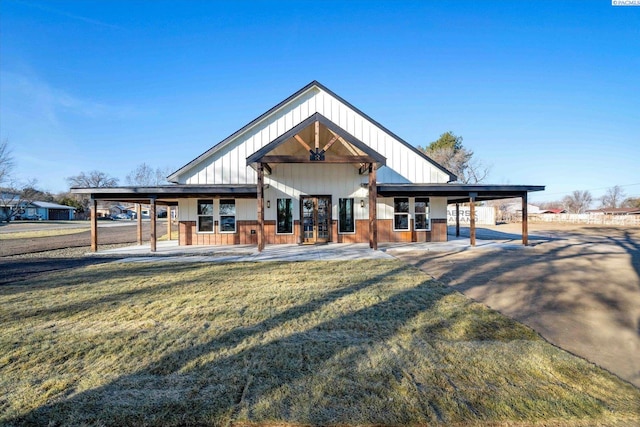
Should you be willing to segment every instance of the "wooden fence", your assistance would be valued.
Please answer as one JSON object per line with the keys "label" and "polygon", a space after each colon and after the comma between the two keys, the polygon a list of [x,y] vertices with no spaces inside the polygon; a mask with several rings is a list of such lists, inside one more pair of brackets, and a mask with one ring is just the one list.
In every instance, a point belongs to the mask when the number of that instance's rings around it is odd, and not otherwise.
{"label": "wooden fence", "polygon": [[640,215],[608,215],[600,214],[596,215],[592,214],[530,214],[528,218],[530,222],[545,222],[566,223],[583,224],[606,225],[640,226]]}

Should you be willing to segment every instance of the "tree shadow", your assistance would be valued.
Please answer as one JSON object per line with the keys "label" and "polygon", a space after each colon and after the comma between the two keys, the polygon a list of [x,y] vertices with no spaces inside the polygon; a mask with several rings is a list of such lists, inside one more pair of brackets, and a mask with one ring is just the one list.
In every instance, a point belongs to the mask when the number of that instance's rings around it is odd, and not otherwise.
{"label": "tree shadow", "polygon": [[[56,401],[9,421],[13,425],[45,425],[54,420],[58,423],[90,424],[98,422],[115,425],[150,424],[196,424],[204,422],[201,418],[189,418],[189,407],[205,405],[207,409],[206,419],[213,424],[230,419],[250,402],[254,403],[278,388],[289,385],[321,369],[328,360],[339,355],[346,355],[345,368],[350,369],[365,350],[362,345],[370,346],[385,341],[397,332],[408,320],[433,306],[438,300],[452,291],[429,280],[380,302],[334,319],[322,322],[307,330],[282,336],[254,345],[246,344],[263,337],[288,322],[292,322],[342,298],[378,284],[387,278],[406,270],[405,265],[392,270],[346,287],[333,290],[307,302],[293,307],[255,324],[235,328],[204,343],[182,348],[103,386],[76,394],[71,389]],[[181,373],[186,369],[198,369],[203,380],[195,384],[186,381]],[[146,393],[153,389],[151,402],[139,403],[141,389]],[[212,361],[198,362],[203,357],[211,357]]]}
{"label": "tree shadow", "polygon": [[640,233],[621,230],[617,228],[592,228],[585,232],[571,231],[535,247],[516,250],[479,250],[433,255],[429,253],[394,254],[400,258],[421,269],[439,281],[533,328],[550,341],[605,367],[636,385],[640,385],[640,367],[631,349],[640,345],[640,318],[637,313],[640,299]]}
{"label": "tree shadow", "polygon": [[[476,238],[482,240],[522,241],[522,234],[512,233],[481,227],[476,227]],[[528,234],[529,240],[540,241],[544,241],[557,240],[554,236],[538,234]],[[470,237],[470,228],[462,226],[460,228],[460,236],[468,238]],[[455,226],[448,226],[447,234],[451,236],[455,236]]]}

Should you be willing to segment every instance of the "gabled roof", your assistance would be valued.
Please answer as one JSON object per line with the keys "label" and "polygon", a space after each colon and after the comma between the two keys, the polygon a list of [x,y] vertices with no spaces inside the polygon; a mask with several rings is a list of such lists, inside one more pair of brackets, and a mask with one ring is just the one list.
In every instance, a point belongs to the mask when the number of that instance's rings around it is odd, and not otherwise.
{"label": "gabled roof", "polygon": [[70,206],[57,204],[55,203],[40,201],[34,201],[30,203],[35,206],[40,208],[53,209],[62,209],[75,210],[75,208]]}
{"label": "gabled roof", "polygon": [[423,158],[433,165],[438,169],[449,176],[449,181],[455,181],[458,177],[412,145],[405,141],[360,110],[339,96],[317,81],[314,80],[293,94],[241,128],[171,174],[166,179],[171,182],[177,182],[179,176],[193,167],[197,165],[222,149],[237,138],[255,126],[271,116],[276,112],[314,87],[327,93],[370,122],[399,142],[407,147],[417,155]]}
{"label": "gabled roof", "polygon": [[291,138],[305,128],[311,125],[317,121],[345,139],[351,144],[372,158],[381,165],[385,165],[386,158],[352,135],[319,113],[315,113],[308,118],[304,120],[247,158],[247,166],[257,162],[267,154]]}
{"label": "gabled roof", "polygon": [[599,208],[601,209],[589,210],[585,211],[588,213],[601,213],[609,215],[623,215],[640,214],[640,208]]}

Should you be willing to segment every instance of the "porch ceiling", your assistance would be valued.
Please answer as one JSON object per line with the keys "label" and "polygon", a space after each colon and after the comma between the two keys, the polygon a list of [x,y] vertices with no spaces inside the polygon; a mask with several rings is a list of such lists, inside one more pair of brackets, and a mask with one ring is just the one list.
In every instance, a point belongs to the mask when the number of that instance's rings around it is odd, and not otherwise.
{"label": "porch ceiling", "polygon": [[285,163],[349,163],[359,168],[366,163],[376,163],[380,166],[386,164],[386,158],[320,114],[315,113],[247,158],[247,165],[255,167],[257,163],[264,163],[269,165],[268,172],[272,169],[274,165]]}
{"label": "porch ceiling", "polygon": [[178,199],[183,198],[257,198],[257,190],[256,185],[181,185],[177,184],[173,185],[152,187],[122,187],[100,188],[81,188],[77,187],[71,188],[71,192],[75,194],[88,194],[93,199],[107,201],[120,201],[132,203],[148,203],[150,199],[155,199],[158,204],[177,205]]}
{"label": "porch ceiling", "polygon": [[476,201],[484,201],[509,198],[521,197],[529,192],[544,191],[545,186],[531,185],[490,185],[468,184],[378,184],[378,195],[384,197],[446,197],[449,203],[458,203],[469,202],[470,197],[473,195]]}

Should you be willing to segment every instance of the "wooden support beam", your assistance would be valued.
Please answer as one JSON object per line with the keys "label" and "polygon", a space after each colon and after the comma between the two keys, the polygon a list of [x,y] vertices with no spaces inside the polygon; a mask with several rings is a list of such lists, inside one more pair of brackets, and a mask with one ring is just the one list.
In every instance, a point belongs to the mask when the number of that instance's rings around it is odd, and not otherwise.
{"label": "wooden support beam", "polygon": [[476,234],[475,211],[475,200],[477,196],[477,193],[471,193],[469,198],[470,202],[470,245],[476,247]]}
{"label": "wooden support beam", "polygon": [[272,169],[268,164],[264,163],[263,165],[264,171],[265,172],[269,175],[273,174],[272,173]]}
{"label": "wooden support beam", "polygon": [[264,226],[264,164],[259,162],[257,173],[258,171],[257,184],[257,204],[258,228],[257,233],[258,247],[258,251],[261,252],[263,251],[265,245]]}
{"label": "wooden support beam", "polygon": [[308,151],[312,151],[311,147],[297,134],[293,137]]}
{"label": "wooden support beam", "polygon": [[97,214],[97,199],[91,199],[91,210],[90,214],[91,218],[91,252],[97,252],[98,248],[97,242],[98,240]]}
{"label": "wooden support beam", "polygon": [[277,163],[317,163],[321,162],[324,163],[347,164],[355,164],[375,162],[375,159],[369,156],[350,156],[330,158],[322,161],[312,160],[308,157],[279,155],[273,155],[269,156],[265,156],[259,160],[263,163],[279,164]]}
{"label": "wooden support beam", "polygon": [[337,138],[350,153],[355,156],[358,156],[359,154],[351,145],[348,141],[347,141],[341,136],[330,129],[327,129],[335,136],[333,137]]}
{"label": "wooden support beam", "polygon": [[368,164],[361,164],[358,170],[359,174],[360,175],[364,175],[362,174],[368,173]]}
{"label": "wooden support beam", "polygon": [[156,199],[151,197],[150,202],[150,217],[151,221],[150,228],[151,226],[150,237],[150,251],[155,253],[157,249],[156,228],[157,222],[156,203]]}
{"label": "wooden support beam", "polygon": [[142,245],[143,241],[142,232],[142,215],[141,206],[140,202],[135,204],[136,211],[137,233],[137,243],[138,245]]}
{"label": "wooden support beam", "polygon": [[526,191],[522,196],[522,241],[524,246],[528,246],[528,196]]}
{"label": "wooden support beam", "polygon": [[370,247],[375,250],[378,250],[377,239],[377,193],[376,170],[376,163],[369,163],[369,182],[368,186],[369,196],[369,233]]}
{"label": "wooden support beam", "polygon": [[319,150],[320,130],[319,125],[320,125],[319,121],[316,121],[314,124],[315,129],[314,134],[314,145],[317,152]]}
{"label": "wooden support beam", "polygon": [[167,205],[167,230],[168,240],[170,241],[172,240],[172,236],[171,217],[171,207]]}
{"label": "wooden support beam", "polygon": [[460,214],[459,203],[457,203],[455,204],[456,210],[456,237],[459,237],[460,235]]}
{"label": "wooden support beam", "polygon": [[334,135],[334,136],[322,149],[322,151],[326,152],[339,138],[339,136],[338,135]]}

